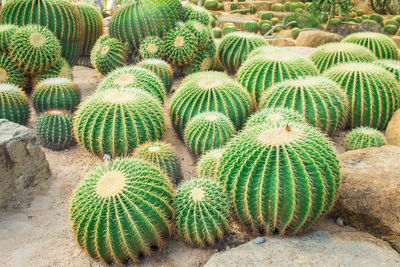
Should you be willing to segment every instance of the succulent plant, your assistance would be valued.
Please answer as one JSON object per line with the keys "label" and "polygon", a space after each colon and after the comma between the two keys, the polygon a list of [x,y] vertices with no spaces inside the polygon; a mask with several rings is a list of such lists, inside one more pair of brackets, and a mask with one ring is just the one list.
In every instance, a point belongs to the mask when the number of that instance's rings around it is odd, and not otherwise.
{"label": "succulent plant", "polygon": [[253,33],[239,32],[235,32],[229,34],[224,37],[220,44],[218,48],[218,56],[221,62],[224,66],[227,71],[232,72],[236,72],[241,65],[246,59],[249,53],[256,48],[267,44],[262,36]]}
{"label": "succulent plant", "polygon": [[373,64],[380,66],[384,68],[388,71],[394,74],[398,82],[399,81],[400,83],[400,62],[397,60],[376,60],[378,61],[374,61]]}
{"label": "succulent plant", "polygon": [[38,83],[46,79],[59,77],[60,78],[66,78],[72,80],[72,72],[71,68],[68,63],[64,58],[60,57],[47,71],[40,73],[32,78],[32,87],[36,86]]}
{"label": "succulent plant", "polygon": [[52,32],[45,28],[37,25],[31,25],[19,28],[13,36],[10,44],[9,45],[9,53],[11,58],[18,66],[22,70],[26,73],[33,75],[45,71],[51,67],[61,55],[61,47],[59,42]]}
{"label": "succulent plant", "polygon": [[8,50],[9,45],[11,41],[13,34],[18,30],[18,26],[10,24],[3,24],[5,25],[0,25],[0,52],[7,52]]}
{"label": "succulent plant", "polygon": [[267,11],[269,12],[259,12],[259,16],[261,20],[270,20],[272,19],[274,15],[273,16],[273,12]]}
{"label": "succulent plant", "polygon": [[195,20],[205,25],[205,26],[209,26],[211,19],[209,14],[207,10],[199,6],[191,4],[188,4],[183,7],[184,17],[184,21]]}
{"label": "succulent plant", "polygon": [[336,83],[325,77],[316,77],[308,76],[282,82],[269,87],[261,96],[260,103],[260,108],[267,108],[284,107],[294,109],[304,116],[308,123],[331,135],[345,124],[348,117],[349,109],[349,103],[345,92]]}
{"label": "succulent plant", "polygon": [[218,8],[218,1],[216,0],[207,0],[204,2],[204,6],[206,9],[213,10],[214,10]]}
{"label": "succulent plant", "polygon": [[147,59],[140,61],[136,66],[141,67],[150,70],[160,78],[165,87],[168,93],[171,89],[173,81],[173,71],[171,66],[166,62],[162,60],[158,59]]}
{"label": "succulent plant", "polygon": [[53,109],[45,112],[41,114],[36,124],[36,133],[40,142],[44,146],[53,150],[62,150],[66,149],[70,147],[74,144],[74,140],[72,128],[72,115],[66,111],[57,109]]}
{"label": "succulent plant", "polygon": [[234,32],[237,32],[238,30],[235,25],[224,25],[223,30],[222,28],[222,33],[225,35],[227,35]]}
{"label": "succulent plant", "polygon": [[387,36],[383,34],[374,32],[361,32],[355,33],[349,35],[340,42],[353,43],[361,45],[369,49],[375,54],[378,59],[398,59],[399,55],[398,49],[394,41]]}
{"label": "succulent plant", "polygon": [[136,148],[134,152],[133,157],[138,158],[153,164],[158,167],[162,170],[165,171],[169,178],[176,184],[180,182],[183,178],[180,165],[179,160],[172,145],[164,142],[159,141],[157,142],[151,142],[143,144]]}
{"label": "succulent plant", "polygon": [[185,75],[188,75],[197,72],[203,71],[207,71],[210,69],[211,59],[208,54],[207,51],[203,50],[197,53],[195,58],[188,65],[184,66],[182,70]]}
{"label": "succulent plant", "polygon": [[0,53],[0,83],[8,83],[13,84],[20,88],[24,88],[27,83],[28,79],[28,78],[18,67],[11,59],[6,53]]}
{"label": "succulent plant", "polygon": [[260,233],[270,233],[277,232],[282,235],[302,233],[308,230],[316,221],[330,210],[337,196],[340,183],[340,165],[331,142],[315,128],[304,123],[284,122],[280,124],[262,124],[245,129],[227,145],[221,159],[218,170],[219,180],[224,184],[227,195],[231,197],[234,212],[238,220],[247,230]]}
{"label": "succulent plant", "polygon": [[74,123],[74,128],[75,136],[79,144],[90,152],[100,156],[106,154],[113,156],[126,155],[139,145],[146,142],[158,140],[162,138],[165,130],[165,120],[163,108],[160,102],[154,97],[143,90],[126,88],[127,89],[115,89],[103,92],[99,92],[89,98],[81,104],[75,114]]}
{"label": "succulent plant", "polygon": [[63,109],[68,111],[73,112],[77,106],[80,102],[80,92],[78,88],[74,82],[67,78],[55,77],[57,78],[48,78],[43,80],[36,85],[32,94],[32,99],[33,105],[36,111],[40,112],[52,109]]}
{"label": "succulent plant", "polygon": [[205,50],[208,54],[208,55],[210,58],[214,56],[215,55],[216,55],[217,50],[216,41],[212,38],[210,38],[208,42],[207,46]]}
{"label": "succulent plant", "polygon": [[237,10],[237,3],[236,2],[232,2],[230,5],[230,11],[234,11]]}
{"label": "succulent plant", "polygon": [[247,21],[242,23],[242,29],[247,32],[257,33],[259,30],[259,26],[257,22],[253,21]]}
{"label": "succulent plant", "polygon": [[399,82],[395,79],[394,75],[387,71],[383,68],[369,63],[349,63],[336,66],[325,72],[325,76],[331,79],[341,86],[347,94],[350,105],[349,127],[353,128],[361,126],[366,126],[378,129],[384,129],[388,121],[392,115],[400,106],[400,87]]}
{"label": "succulent plant", "polygon": [[388,24],[390,25],[385,25],[383,28],[383,32],[389,35],[396,35],[397,31],[398,31],[398,27],[397,27],[394,25]]}
{"label": "succulent plant", "polygon": [[212,111],[219,112],[225,115],[230,119],[237,129],[240,129],[243,124],[252,111],[253,107],[249,94],[244,90],[240,84],[234,81],[226,74],[219,72],[208,71],[195,73],[188,76],[181,82],[180,86],[172,97],[170,107],[170,112],[172,123],[178,133],[182,135],[185,128],[190,119],[202,112]]}
{"label": "succulent plant", "polygon": [[223,147],[235,134],[235,128],[231,121],[224,114],[217,112],[202,112],[190,119],[185,129],[184,136],[184,140],[189,149],[196,155],[202,155],[207,151]]}
{"label": "succulent plant", "polygon": [[377,14],[371,14],[369,18],[372,20],[376,21],[377,23],[382,24],[383,22],[383,17],[381,15]]}
{"label": "succulent plant", "polygon": [[224,151],[224,148],[220,148],[218,149],[210,150],[203,154],[199,159],[196,166],[197,174],[201,177],[206,177],[212,178],[217,180],[218,178],[217,173],[220,160]]}
{"label": "succulent plant", "polygon": [[296,39],[300,33],[301,31],[301,29],[297,27],[296,27],[290,30],[292,31],[290,33],[291,37]]}
{"label": "succulent plant", "polygon": [[165,56],[166,60],[170,63],[175,65],[182,66],[187,64],[193,60],[196,55],[197,49],[196,44],[196,40],[194,34],[189,30],[185,28],[178,28],[173,30],[166,34],[164,38],[164,50],[168,51]]}
{"label": "succulent plant", "polygon": [[128,63],[128,59],[127,50],[125,46],[122,42],[117,39],[113,38],[109,38],[105,39],[99,38],[95,44],[91,52],[91,57],[90,55],[91,63],[94,68],[102,74],[105,75],[119,67],[126,65]]}
{"label": "succulent plant", "polygon": [[212,30],[212,34],[214,38],[221,38],[222,36],[222,29],[217,27],[218,28],[213,28]]}
{"label": "succulent plant", "polygon": [[279,12],[284,12],[284,7],[283,5],[279,3],[276,3],[272,5],[272,11]]}
{"label": "succulent plant", "polygon": [[230,210],[229,200],[223,188],[219,182],[208,178],[193,178],[179,185],[174,203],[176,211],[175,222],[177,231],[183,240],[192,245],[202,246],[211,245],[222,238],[229,228]]}
{"label": "succulent plant", "polygon": [[372,147],[379,147],[385,145],[385,138],[383,134],[379,131],[375,129],[368,127],[359,127],[350,131],[347,135],[345,139],[345,144],[346,150],[354,150]]}
{"label": "succulent plant", "polygon": [[207,48],[208,42],[212,37],[209,28],[203,24],[195,20],[190,20],[184,23],[184,27],[190,31],[194,36],[197,44],[198,49],[201,50]]}
{"label": "succulent plant", "polygon": [[258,11],[257,10],[255,5],[250,5],[249,10],[250,8],[249,12],[250,10],[250,14],[254,14]]}
{"label": "succulent plant", "polygon": [[149,93],[158,99],[163,103],[165,98],[166,90],[160,78],[150,70],[137,66],[127,66],[118,68],[113,71],[106,76],[98,86],[97,92],[107,91],[111,89],[118,88],[125,88],[125,87],[141,89]]}
{"label": "succulent plant", "polygon": [[15,85],[8,83],[0,83],[0,118],[4,119],[8,119],[10,121],[20,124],[24,125],[28,122],[30,113],[29,108],[28,99],[24,91]]}
{"label": "succulent plant", "polygon": [[171,221],[173,214],[173,191],[172,186],[165,174],[155,166],[138,159],[121,158],[107,164],[105,168],[99,167],[88,173],[75,190],[73,194],[69,211],[73,232],[77,242],[92,258],[99,259],[107,263],[114,261],[120,264],[124,264],[130,259],[135,262],[139,261],[140,255],[150,255],[153,247],[162,247],[164,237],[166,239],[171,233]]}
{"label": "succulent plant", "polygon": [[163,43],[161,38],[157,36],[148,36],[141,42],[139,52],[140,56],[144,59],[148,59],[150,58],[157,59],[161,59],[164,55],[164,50]]}
{"label": "succulent plant", "polygon": [[375,55],[369,50],[363,46],[351,43],[329,43],[319,46],[310,56],[310,58],[320,71],[323,72],[328,69],[335,65],[343,63],[356,62],[366,62],[364,63],[375,61],[376,59]]}
{"label": "succulent plant", "polygon": [[299,55],[274,47],[263,47],[263,48],[252,53],[239,69],[237,75],[237,79],[242,86],[248,90],[252,97],[253,101],[258,103],[261,95],[267,88],[274,84],[285,80],[298,78],[299,77],[309,75],[309,76],[319,74],[317,69],[310,60]]}
{"label": "succulent plant", "polygon": [[257,125],[266,123],[270,124],[274,124],[281,123],[285,121],[290,122],[307,123],[303,115],[297,111],[293,109],[284,107],[276,107],[274,108],[263,108],[258,111],[249,117],[245,124],[244,128],[248,128]]}

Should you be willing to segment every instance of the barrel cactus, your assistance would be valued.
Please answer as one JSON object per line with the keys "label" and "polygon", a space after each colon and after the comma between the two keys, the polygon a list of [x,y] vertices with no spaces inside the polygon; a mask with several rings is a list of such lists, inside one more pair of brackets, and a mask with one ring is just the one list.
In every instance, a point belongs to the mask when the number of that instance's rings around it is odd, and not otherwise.
{"label": "barrel cactus", "polygon": [[27,85],[28,78],[18,67],[11,59],[6,53],[0,53],[0,83],[10,83],[15,85],[18,87],[23,88]]}
{"label": "barrel cactus", "polygon": [[168,62],[175,65],[181,66],[185,65],[189,63],[193,60],[196,55],[197,50],[195,37],[191,31],[185,28],[180,27],[167,33],[164,39],[164,50],[167,51],[165,57]]}
{"label": "barrel cactus", "polygon": [[259,29],[259,26],[257,22],[255,21],[245,21],[247,22],[243,22],[241,26],[243,30],[243,31],[257,33]]}
{"label": "barrel cactus", "polygon": [[198,52],[192,62],[182,68],[182,72],[186,75],[192,74],[193,73],[202,71],[206,71],[210,69],[211,59],[208,54],[207,51],[203,50]]}
{"label": "barrel cactus", "polygon": [[388,35],[396,35],[397,31],[398,31],[398,27],[394,25],[388,24],[389,25],[385,25],[383,28],[383,32]]}
{"label": "barrel cactus", "polygon": [[28,25],[30,26],[21,27],[13,36],[9,48],[9,54],[12,59],[25,73],[33,75],[45,71],[51,67],[61,55],[61,47],[59,42],[52,32],[45,28],[37,25]]}
{"label": "barrel cactus", "polygon": [[197,43],[197,46],[199,50],[205,49],[207,46],[209,39],[212,38],[211,34],[210,29],[203,24],[197,21],[194,20],[190,20],[184,23],[184,27],[190,31],[194,36]]}
{"label": "barrel cactus", "polygon": [[72,72],[71,68],[66,60],[60,57],[48,70],[37,75],[33,77],[32,76],[32,81],[33,87],[37,85],[40,82],[48,78],[56,78],[54,77],[66,78],[72,80]]}
{"label": "barrel cactus", "polygon": [[230,210],[229,200],[223,188],[218,181],[212,180],[208,178],[193,178],[179,185],[174,203],[176,211],[175,222],[178,234],[187,242],[192,245],[202,246],[211,245],[222,238],[229,228]]}
{"label": "barrel cactus", "polygon": [[306,123],[304,116],[297,111],[293,109],[284,107],[277,107],[273,108],[263,108],[255,113],[251,116],[249,118],[246,122],[245,127],[246,128],[265,123],[272,124],[281,123],[286,121],[291,122]]}
{"label": "barrel cactus", "polygon": [[122,88],[126,87],[133,88],[138,88],[143,90],[149,93],[158,99],[159,101],[164,102],[166,90],[163,84],[158,76],[151,71],[147,69],[141,67],[135,66],[127,66],[125,67],[119,68],[113,71],[106,76],[99,85],[97,91],[98,92],[106,91],[115,88]]}
{"label": "barrel cactus", "polygon": [[246,119],[252,111],[253,107],[250,96],[238,83],[234,81],[225,73],[208,71],[195,73],[188,76],[182,81],[180,86],[171,99],[170,112],[172,123],[178,133],[182,135],[185,128],[190,119],[202,112],[211,111],[219,112],[225,115],[230,119],[237,129],[241,128]]}
{"label": "barrel cactus", "polygon": [[223,114],[218,112],[202,112],[191,119],[187,125],[185,129],[184,136],[184,140],[186,144],[191,151],[197,155],[201,155],[207,151],[210,150],[223,147],[233,136],[235,133],[235,128],[231,121]]}
{"label": "barrel cactus", "polygon": [[165,87],[168,93],[171,89],[173,81],[173,71],[171,66],[166,62],[162,60],[158,59],[147,59],[140,61],[136,66],[141,67],[150,70],[160,78]]}
{"label": "barrel cactus", "polygon": [[197,174],[201,177],[207,177],[212,178],[217,180],[218,179],[217,174],[219,163],[221,158],[224,151],[224,148],[220,148],[218,149],[210,150],[203,154],[199,159],[196,166]]}
{"label": "barrel cactus", "polygon": [[68,61],[69,64],[74,64],[78,58],[81,50],[82,34],[82,19],[76,6],[73,5],[70,1],[62,0],[55,1],[51,0],[38,0],[34,1],[30,0],[17,0],[13,1],[8,1],[4,6],[0,12],[0,24],[14,24],[22,26],[30,24],[38,24],[47,28],[61,41],[62,56]]}
{"label": "barrel cactus", "polygon": [[228,144],[222,156],[218,170],[218,177],[225,186],[226,194],[231,197],[234,212],[239,222],[249,231],[261,233],[298,234],[306,231],[322,216],[330,210],[337,196],[340,183],[340,165],[331,142],[315,128],[303,123],[283,122],[279,124],[261,124],[244,130]]}
{"label": "barrel cactus", "polygon": [[72,128],[72,115],[65,111],[57,109],[53,109],[45,112],[41,114],[36,124],[36,133],[40,142],[44,146],[53,150],[62,150],[66,149],[70,147],[74,144],[74,140]]}
{"label": "barrel cactus", "polygon": [[394,41],[384,34],[372,32],[361,32],[355,33],[349,35],[340,42],[353,43],[361,45],[369,49],[375,54],[378,59],[398,59],[399,55],[398,49]]}
{"label": "barrel cactus", "polygon": [[4,119],[8,119],[10,121],[20,124],[24,125],[28,122],[30,113],[29,108],[28,99],[24,91],[23,91],[18,87],[12,84],[8,83],[0,83],[0,118]]}
{"label": "barrel cactus", "polygon": [[11,41],[13,34],[18,30],[18,26],[10,24],[6,24],[4,25],[0,25],[0,52],[7,52],[8,50],[9,45]]}
{"label": "barrel cactus", "polygon": [[209,26],[210,24],[211,19],[209,14],[207,10],[199,6],[191,4],[188,4],[183,7],[184,17],[184,21],[195,20],[205,25],[205,26]]}
{"label": "barrel cactus", "polygon": [[218,27],[214,28],[212,30],[212,36],[215,38],[221,38],[222,36],[222,29]]}
{"label": "barrel cactus", "polygon": [[274,85],[267,89],[262,96],[260,102],[260,107],[265,108],[284,107],[293,109],[301,113],[310,124],[320,129],[330,135],[340,128],[345,124],[348,117],[349,109],[349,103],[345,92],[333,81],[325,77],[315,77],[309,76],[297,79],[285,81]]}
{"label": "barrel cactus", "polygon": [[75,114],[74,123],[74,128],[75,136],[79,144],[90,152],[100,156],[107,154],[114,157],[115,156],[126,155],[139,145],[146,142],[158,140],[162,138],[165,130],[165,120],[163,108],[157,99],[143,90],[126,88],[128,89],[115,89],[97,93],[89,98],[81,104]]}
{"label": "barrel cactus", "polygon": [[162,246],[164,238],[168,237],[171,232],[171,221],[173,214],[173,193],[172,186],[165,174],[155,166],[138,159],[121,158],[107,164],[105,168],[99,166],[87,174],[74,191],[69,210],[70,218],[74,235],[79,246],[85,250],[92,258],[99,259],[109,264],[114,261],[121,265],[125,263],[130,259],[138,263],[140,255],[151,255],[152,248]]}
{"label": "barrel cactus", "polygon": [[368,127],[359,127],[350,131],[347,135],[345,139],[345,144],[346,150],[354,150],[372,147],[379,147],[385,145],[385,138],[383,134],[379,131],[375,129]]}
{"label": "barrel cactus", "polygon": [[249,53],[256,48],[267,44],[265,40],[262,36],[252,33],[242,32],[235,32],[229,34],[224,37],[218,48],[218,56],[223,65],[224,65],[225,69],[232,73],[236,72],[241,65],[246,59]]}
{"label": "barrel cactus", "polygon": [[392,115],[400,106],[400,87],[399,82],[395,79],[394,75],[387,71],[383,68],[369,63],[349,63],[336,66],[325,72],[325,76],[331,79],[337,83],[346,91],[350,106],[350,110],[348,126],[352,128],[360,126],[366,126],[378,129],[384,129],[388,121]]}
{"label": "barrel cactus", "polygon": [[141,42],[139,52],[140,56],[144,59],[152,58],[155,59],[161,59],[164,55],[164,50],[163,43],[161,38],[157,36],[148,36]]}
{"label": "barrel cactus", "polygon": [[379,60],[372,62],[376,65],[380,66],[384,68],[388,71],[394,74],[397,80],[400,82],[400,61],[396,60]]}
{"label": "barrel cactus", "polygon": [[180,182],[183,178],[181,171],[179,160],[172,145],[164,142],[159,141],[157,142],[151,142],[140,145],[134,152],[133,157],[138,158],[158,166],[161,170],[165,171],[169,178],[176,184]]}
{"label": "barrel cactus", "polygon": [[330,43],[320,46],[311,54],[310,58],[321,72],[323,72],[328,69],[335,65],[342,63],[357,62],[365,62],[365,63],[374,61],[376,58],[374,54],[369,50],[363,46],[351,43]]}
{"label": "barrel cactus", "polygon": [[253,101],[259,102],[261,94],[269,87],[274,84],[285,80],[299,78],[299,77],[308,75],[310,76],[318,74],[318,71],[311,61],[301,56],[278,48],[273,47],[268,49],[266,48],[263,49],[264,53],[256,56],[250,55],[240,68],[237,74],[237,79],[242,86],[248,90],[252,97]]}

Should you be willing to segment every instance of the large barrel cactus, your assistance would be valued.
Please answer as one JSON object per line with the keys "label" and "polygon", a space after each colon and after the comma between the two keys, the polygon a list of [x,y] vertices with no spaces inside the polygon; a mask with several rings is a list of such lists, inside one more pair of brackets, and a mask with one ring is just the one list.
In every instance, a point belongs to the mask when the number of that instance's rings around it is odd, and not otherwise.
{"label": "large barrel cactus", "polygon": [[24,88],[28,82],[28,78],[18,67],[11,59],[6,53],[0,53],[0,83],[10,83],[16,85],[17,87]]}
{"label": "large barrel cactus", "polygon": [[6,3],[0,12],[0,23],[5,24],[14,24],[19,25],[38,24],[46,27],[55,34],[62,44],[62,55],[70,64],[74,64],[78,58],[81,50],[82,32],[83,22],[78,10],[71,2],[64,0],[13,0]]}
{"label": "large barrel cactus", "polygon": [[400,82],[400,61],[396,60],[392,60],[386,59],[388,60],[379,60],[372,62],[376,65],[383,67],[387,70],[395,75],[396,79]]}
{"label": "large barrel cactus", "polygon": [[171,66],[166,62],[162,60],[158,59],[147,59],[140,61],[137,65],[137,66],[150,70],[154,73],[160,78],[164,85],[167,91],[168,92],[169,92],[172,86],[173,80],[173,71]]}
{"label": "large barrel cactus", "polygon": [[8,83],[0,83],[0,118],[4,119],[8,119],[10,121],[20,124],[25,124],[28,122],[30,113],[29,107],[28,98],[24,91],[23,91],[18,87],[12,84]]}
{"label": "large barrel cactus", "polygon": [[345,144],[346,150],[353,150],[366,148],[373,147],[379,147],[385,145],[385,137],[382,132],[379,131],[375,129],[368,127],[358,127],[349,132],[345,139]]}
{"label": "large barrel cactus", "polygon": [[272,233],[277,232],[282,235],[302,233],[306,231],[322,216],[330,210],[337,196],[340,183],[340,165],[334,150],[333,146],[327,138],[315,128],[303,123],[283,122],[279,124],[262,124],[248,128],[243,131],[227,145],[220,162],[218,173],[219,180],[225,185],[227,195],[231,197],[234,212],[239,222],[249,231],[261,233]]}
{"label": "large barrel cactus", "polygon": [[73,230],[77,243],[92,257],[110,264],[114,261],[121,265],[125,263],[130,259],[135,262],[139,261],[141,255],[150,255],[153,248],[162,246],[164,238],[168,237],[171,232],[171,221],[173,214],[173,191],[172,186],[165,174],[155,166],[138,159],[118,159],[103,167],[99,167],[88,173],[76,189],[73,194],[69,212]]}

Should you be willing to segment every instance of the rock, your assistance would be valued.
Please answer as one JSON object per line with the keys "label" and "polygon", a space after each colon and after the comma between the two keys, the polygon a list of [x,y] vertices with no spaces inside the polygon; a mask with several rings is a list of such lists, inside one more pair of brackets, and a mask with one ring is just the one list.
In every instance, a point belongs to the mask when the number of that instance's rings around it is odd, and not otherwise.
{"label": "rock", "polygon": [[[236,2],[238,9],[247,9],[251,6],[249,5],[254,5],[259,12],[259,10],[266,11],[270,11],[271,9],[272,3],[267,1],[253,1],[249,2]],[[232,2],[224,1],[223,4],[224,9],[226,12],[230,12],[230,6]]]}
{"label": "rock", "polygon": [[303,32],[302,30],[296,40],[296,46],[311,47],[317,47],[320,45],[332,42],[338,42],[340,41],[344,38],[338,34],[326,32],[321,30],[304,30]]}
{"label": "rock", "polygon": [[4,206],[16,193],[30,186],[36,185],[50,176],[49,164],[46,159],[44,152],[41,150],[34,133],[29,128],[9,121],[4,119],[0,119],[0,206]]}
{"label": "rock", "polygon": [[261,244],[266,242],[266,239],[263,237],[258,237],[254,239],[253,242],[255,244]]}
{"label": "rock", "polygon": [[400,36],[390,36],[392,40],[396,43],[397,47],[400,48]]}
{"label": "rock", "polygon": [[258,21],[255,19],[253,19],[242,16],[232,15],[219,15],[221,16],[216,16],[217,18],[221,23],[223,25],[226,23],[233,23],[239,30],[241,27],[242,23],[252,21]]}
{"label": "rock", "polygon": [[282,47],[295,46],[296,43],[294,39],[293,38],[278,37],[274,38],[266,39],[266,41],[270,44],[275,46]]}
{"label": "rock", "polygon": [[340,159],[342,166],[342,183],[338,199],[331,216],[337,216],[342,218],[345,224],[370,233],[377,237],[389,242],[396,250],[400,252],[400,153],[400,147],[388,145],[377,148],[370,148],[359,150],[350,151],[340,155]]}
{"label": "rock", "polygon": [[400,146],[400,109],[393,114],[393,115],[387,126],[386,131],[386,139],[387,143],[393,145]]}

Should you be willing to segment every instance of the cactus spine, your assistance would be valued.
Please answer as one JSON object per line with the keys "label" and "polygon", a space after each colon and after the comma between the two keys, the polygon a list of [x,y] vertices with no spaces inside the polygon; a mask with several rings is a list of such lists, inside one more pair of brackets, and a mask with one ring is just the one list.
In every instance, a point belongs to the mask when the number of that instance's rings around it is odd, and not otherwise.
{"label": "cactus spine", "polygon": [[24,125],[28,122],[30,113],[29,108],[28,99],[25,93],[21,89],[14,85],[9,83],[0,83],[0,118],[9,120],[16,123]]}
{"label": "cactus spine", "polygon": [[186,65],[192,61],[196,55],[197,50],[196,45],[195,37],[191,31],[185,28],[180,27],[166,34],[164,38],[164,50],[168,51],[165,56],[166,59],[169,63],[180,66]]}
{"label": "cactus spine", "polygon": [[156,74],[161,80],[163,83],[168,93],[171,89],[173,81],[173,71],[171,66],[166,62],[162,60],[158,59],[147,59],[140,61],[136,66],[141,67],[149,70]]}
{"label": "cactus spine", "polygon": [[397,60],[379,60],[372,62],[376,65],[380,66],[384,68],[388,71],[394,74],[396,79],[400,82],[400,62]]}
{"label": "cactus spine", "polygon": [[375,129],[367,127],[359,127],[354,129],[346,136],[345,143],[346,150],[353,150],[366,148],[373,147],[379,147],[385,145],[385,138],[383,134],[379,131]]}
{"label": "cactus spine", "polygon": [[191,61],[188,65],[184,66],[182,70],[185,75],[188,75],[197,72],[203,71],[207,71],[210,69],[211,59],[206,51],[203,50],[198,52],[192,62]]}

